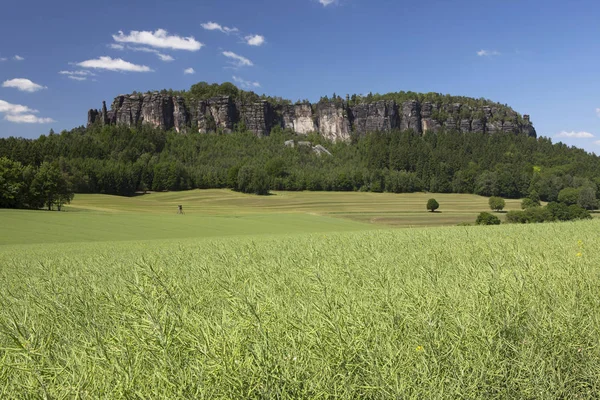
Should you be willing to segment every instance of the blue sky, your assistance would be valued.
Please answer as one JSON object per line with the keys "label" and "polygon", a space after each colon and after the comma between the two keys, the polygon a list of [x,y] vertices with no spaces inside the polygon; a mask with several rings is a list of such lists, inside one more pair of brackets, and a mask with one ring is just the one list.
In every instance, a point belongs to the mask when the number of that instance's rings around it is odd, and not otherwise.
{"label": "blue sky", "polygon": [[[0,136],[38,137],[53,128],[56,132],[85,124],[88,108],[99,108],[103,99],[110,103],[117,94],[166,88],[186,89],[198,81],[219,82],[238,80],[238,86],[283,98],[318,100],[321,95],[400,91],[436,92],[487,98],[509,105],[522,114],[530,114],[538,133],[600,154],[600,23],[600,1],[458,0],[403,1],[397,0],[232,0],[110,1],[96,2],[63,0],[58,2],[36,1],[3,3],[0,32]],[[194,74],[183,72],[192,67]]]}

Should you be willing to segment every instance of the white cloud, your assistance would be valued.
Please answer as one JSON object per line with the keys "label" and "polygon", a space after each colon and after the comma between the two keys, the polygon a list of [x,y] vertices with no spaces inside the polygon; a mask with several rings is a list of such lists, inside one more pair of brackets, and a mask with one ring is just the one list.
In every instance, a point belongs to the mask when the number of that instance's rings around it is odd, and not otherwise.
{"label": "white cloud", "polygon": [[28,92],[35,92],[47,88],[47,87],[37,84],[28,79],[20,78],[16,78],[10,80],[4,81],[2,86],[8,88],[15,88],[21,91]]}
{"label": "white cloud", "polygon": [[109,48],[117,50],[124,50],[125,46],[121,44],[113,43],[108,45]]}
{"label": "white cloud", "polygon": [[7,61],[7,58],[5,57],[0,57],[0,62]]}
{"label": "white cloud", "polygon": [[32,114],[9,114],[4,117],[5,120],[16,123],[38,123],[40,124],[57,122],[51,118],[46,118],[38,117]]}
{"label": "white cloud", "polygon": [[260,46],[264,44],[265,40],[264,36],[260,35],[250,35],[243,38],[245,39],[247,44],[253,46]]}
{"label": "white cloud", "polygon": [[337,0],[319,0],[319,4],[320,2],[323,6],[327,7],[326,6],[336,3],[337,3]]}
{"label": "white cloud", "polygon": [[234,82],[238,83],[241,87],[245,89],[256,88],[260,88],[261,86],[259,82],[254,82],[248,81],[234,75],[232,78]]}
{"label": "white cloud", "polygon": [[227,34],[234,33],[240,31],[236,28],[231,28],[217,24],[219,23],[209,21],[209,22],[200,24],[205,30],[217,30]]}
{"label": "white cloud", "polygon": [[121,43],[129,43],[145,45],[158,48],[178,50],[196,51],[200,50],[203,45],[193,37],[182,37],[175,35],[169,35],[167,31],[163,29],[159,29],[154,32],[148,31],[131,31],[127,36],[120,30],[117,35],[112,36],[115,41]]}
{"label": "white cloud", "polygon": [[62,70],[64,71],[60,71],[59,74],[65,75],[69,75],[88,76],[95,76],[95,74],[90,71],[85,70],[75,71],[70,71]]}
{"label": "white cloud", "polygon": [[96,76],[96,74],[95,74],[90,71],[83,70],[73,71],[68,71],[64,70],[59,72],[59,74],[68,76],[67,77],[67,78],[78,81],[85,81],[90,76]]}
{"label": "white cloud", "polygon": [[191,68],[188,68],[184,70],[184,74],[195,74],[195,70],[194,69],[190,67]]}
{"label": "white cloud", "polygon": [[46,118],[38,117],[32,114],[39,112],[38,111],[22,105],[9,103],[3,100],[0,100],[0,113],[5,113],[4,119],[11,122],[20,123],[47,123],[56,122],[50,118]]}
{"label": "white cloud", "polygon": [[25,106],[16,104],[12,104],[7,102],[3,100],[0,100],[0,113],[16,114],[25,113],[35,113],[38,111]]}
{"label": "white cloud", "polygon": [[594,144],[599,145],[600,145],[600,140],[598,140],[594,142]]}
{"label": "white cloud", "polygon": [[175,61],[173,57],[169,55],[160,53],[158,50],[145,47],[126,47],[129,49],[134,51],[151,53],[155,54],[163,61],[169,62],[171,61]]}
{"label": "white cloud", "polygon": [[600,117],[600,108],[596,108],[596,110],[595,110],[597,115]]}
{"label": "white cloud", "polygon": [[18,55],[16,55],[12,58],[14,58],[14,60],[19,61],[23,61],[25,58]]}
{"label": "white cloud", "polygon": [[564,131],[561,132],[554,136],[560,138],[591,138],[595,137],[594,135],[588,132],[582,131],[578,132],[572,131],[570,132]]}
{"label": "white cloud", "polygon": [[491,56],[499,56],[501,53],[497,51],[493,50],[487,50],[481,49],[483,50],[477,51],[477,55],[481,57],[484,56],[490,57]]}
{"label": "white cloud", "polygon": [[110,57],[106,56],[102,56],[97,59],[93,59],[84,61],[76,64],[81,67],[86,68],[104,69],[114,71],[148,72],[152,71],[150,68],[144,65],[138,65],[125,61],[121,59],[114,59]]}
{"label": "white cloud", "polygon": [[223,55],[233,60],[231,63],[239,67],[246,66],[253,66],[253,62],[248,59],[233,52],[229,51],[224,51],[226,52],[222,52]]}

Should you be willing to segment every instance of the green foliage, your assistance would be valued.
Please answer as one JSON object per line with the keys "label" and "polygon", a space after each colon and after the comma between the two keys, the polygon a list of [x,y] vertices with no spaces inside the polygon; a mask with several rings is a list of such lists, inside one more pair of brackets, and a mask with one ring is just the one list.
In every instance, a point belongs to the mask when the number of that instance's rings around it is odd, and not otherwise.
{"label": "green foliage", "polygon": [[591,214],[586,210],[576,205],[568,205],[564,203],[552,202],[543,207],[537,206],[527,208],[522,211],[509,211],[507,214],[507,221],[513,223],[535,223],[559,221],[568,221],[586,219],[591,219]]}
{"label": "green foliage", "polygon": [[12,161],[4,157],[0,161],[0,208],[40,208],[45,206],[50,211],[56,206],[59,212],[64,204],[69,204],[74,197],[74,193],[71,181],[68,175],[62,171],[58,163],[43,162],[39,168],[29,166],[23,167],[21,163]]}
{"label": "green foliage", "polygon": [[[332,143],[317,134],[309,135],[308,140],[322,145],[332,152],[333,157],[318,157],[307,147],[285,148],[284,141],[298,138],[288,131],[278,130],[268,137],[259,138],[248,132],[237,132],[226,135],[166,132],[143,125],[135,128],[95,125],[87,129],[79,128],[31,140],[12,138],[0,139],[0,156],[19,164],[24,172],[11,175],[21,177],[19,188],[30,187],[32,180],[26,181],[24,171],[28,168],[38,169],[43,162],[58,163],[62,172],[68,175],[76,193],[99,193],[129,196],[144,190],[184,190],[190,188],[238,188],[237,176],[242,165],[265,167],[270,190],[366,191],[402,193],[425,191],[440,193],[469,193],[506,198],[521,198],[535,192],[544,201],[556,201],[563,188],[589,188],[597,193],[600,180],[600,158],[578,149],[552,143],[543,137],[538,139],[512,134],[487,135],[476,133],[457,134],[444,132],[421,135],[411,130],[375,133],[353,138],[351,143]],[[14,185],[7,189],[2,205],[14,207],[8,197],[18,188]],[[581,201],[588,209],[594,200],[589,189]],[[205,95],[215,94],[204,87]]]}
{"label": "green foliage", "polygon": [[598,208],[598,202],[596,196],[596,192],[593,188],[588,186],[583,188],[579,191],[579,197],[578,195],[577,205],[587,210],[592,210]]}
{"label": "green foliage", "polygon": [[536,203],[536,202],[529,198],[524,198],[521,203],[521,207],[523,210],[534,207],[539,207],[540,205],[540,203]]}
{"label": "green foliage", "polygon": [[426,209],[432,212],[433,212],[439,208],[439,204],[436,200],[432,198],[433,199],[429,199],[426,205]]}
{"label": "green foliage", "polygon": [[501,221],[498,217],[487,212],[483,212],[481,213],[480,213],[476,220],[476,224],[479,225],[500,225]]}
{"label": "green foliage", "polygon": [[563,203],[567,205],[572,205],[577,204],[579,198],[580,190],[575,188],[572,188],[568,187],[570,188],[565,188],[560,191],[558,195],[558,202]]}
{"label": "green foliage", "polygon": [[505,206],[505,200],[499,197],[493,196],[491,198],[490,196],[488,203],[491,209],[498,212],[499,211],[503,210]]}

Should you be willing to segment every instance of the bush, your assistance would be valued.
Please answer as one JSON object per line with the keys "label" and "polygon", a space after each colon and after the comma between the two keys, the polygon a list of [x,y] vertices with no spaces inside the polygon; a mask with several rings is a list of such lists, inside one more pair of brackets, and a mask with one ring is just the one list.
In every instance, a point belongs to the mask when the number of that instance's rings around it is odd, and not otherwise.
{"label": "bush", "polygon": [[499,218],[487,212],[483,212],[481,213],[480,213],[476,220],[476,224],[479,225],[500,225],[501,222]]}
{"label": "bush", "polygon": [[564,188],[559,192],[558,197],[558,202],[563,203],[567,205],[570,205],[577,204],[578,200],[579,200],[580,190],[575,188]]}
{"label": "bush", "polygon": [[491,209],[498,212],[499,211],[503,210],[505,206],[505,200],[501,198],[496,196],[493,196],[489,198],[489,203],[490,209]]}
{"label": "bush", "polygon": [[429,210],[432,212],[433,212],[439,208],[439,203],[434,199],[429,199],[426,206],[427,210]]}
{"label": "bush", "polygon": [[511,223],[536,223],[558,221],[568,221],[591,218],[591,214],[583,208],[576,205],[567,206],[565,203],[550,202],[546,207],[534,207],[528,208],[523,211],[510,211],[507,215],[507,221]]}
{"label": "bush", "polygon": [[540,205],[539,201],[537,202],[536,202],[530,198],[524,198],[521,203],[521,209],[525,210],[530,208],[539,207]]}

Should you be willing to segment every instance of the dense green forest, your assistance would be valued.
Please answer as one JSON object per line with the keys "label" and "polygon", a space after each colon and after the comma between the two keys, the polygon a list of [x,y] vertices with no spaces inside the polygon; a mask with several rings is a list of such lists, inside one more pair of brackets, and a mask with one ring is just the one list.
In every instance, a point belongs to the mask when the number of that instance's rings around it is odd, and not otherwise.
{"label": "dense green forest", "polygon": [[[147,126],[132,128],[124,126],[93,126],[89,128],[82,127],[56,134],[52,132],[35,140],[9,137],[0,140],[0,158],[5,158],[0,174],[0,186],[6,194],[11,181],[32,182],[33,171],[52,165],[68,178],[71,190],[75,192],[132,195],[137,191],[183,190],[197,188],[231,188],[245,192],[262,194],[272,190],[355,191],[392,192],[396,193],[422,191],[450,193],[471,193],[509,198],[522,198],[535,190],[543,201],[556,201],[563,188],[591,188],[598,198],[600,183],[600,160],[598,156],[560,143],[554,144],[547,138],[533,138],[522,135],[442,132],[423,136],[412,131],[377,133],[355,138],[352,143],[330,143],[316,133],[305,138],[276,128],[269,137],[259,138],[247,132],[236,132],[229,134],[181,134],[153,129]],[[306,146],[286,147],[283,142],[290,139],[305,140],[325,146],[333,155],[318,155]],[[5,202],[3,206],[19,206],[19,202]],[[29,206],[38,208],[40,199]]]}

